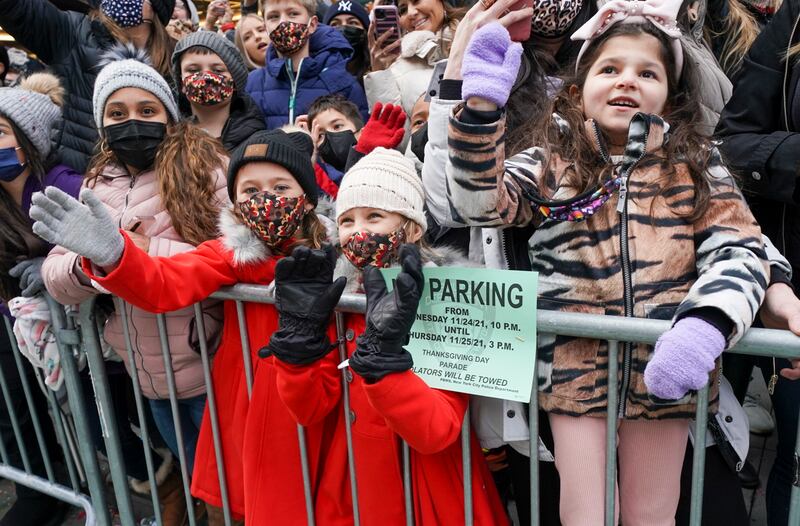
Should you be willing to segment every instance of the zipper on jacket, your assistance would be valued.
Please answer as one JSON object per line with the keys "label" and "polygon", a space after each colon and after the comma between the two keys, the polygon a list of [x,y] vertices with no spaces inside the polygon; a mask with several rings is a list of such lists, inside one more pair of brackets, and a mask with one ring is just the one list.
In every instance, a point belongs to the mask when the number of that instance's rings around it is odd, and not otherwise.
{"label": "zipper on jacket", "polygon": [[291,63],[291,59],[287,59],[286,64],[287,71],[289,75],[291,90],[288,107],[289,115],[289,124],[294,125],[294,116],[296,104],[296,93],[303,61],[303,59],[300,60],[298,64],[298,69],[296,75],[293,72]]}
{"label": "zipper on jacket", "polygon": [[[644,135],[644,147],[640,156],[632,162],[630,166],[621,173],[621,179],[619,199],[617,210],[620,215],[620,251],[623,282],[624,316],[633,317],[634,312],[631,267],[629,250],[628,227],[628,220],[627,181],[634,168],[646,154],[646,146],[649,135],[649,126]],[[630,386],[630,375],[632,356],[632,346],[631,342],[624,342],[623,347],[623,375],[620,390],[618,413],[618,418],[624,418],[627,394]]]}
{"label": "zipper on jacket", "polygon": [[126,193],[125,197],[124,206],[119,216],[118,225],[120,229],[124,228],[122,224],[123,218],[126,211],[129,205],[129,198],[136,181],[136,175],[131,175],[131,179],[129,185],[128,191]]}
{"label": "zipper on jacket", "polygon": [[518,270],[511,256],[511,252],[509,247],[509,243],[507,239],[510,229],[506,228],[501,231],[499,236],[499,240],[501,244],[501,252],[505,260],[505,269],[511,269]]}

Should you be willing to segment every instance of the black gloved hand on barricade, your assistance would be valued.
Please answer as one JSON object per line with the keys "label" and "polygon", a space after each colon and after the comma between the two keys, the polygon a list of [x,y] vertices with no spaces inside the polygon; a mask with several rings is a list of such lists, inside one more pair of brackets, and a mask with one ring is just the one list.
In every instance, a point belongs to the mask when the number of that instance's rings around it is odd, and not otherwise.
{"label": "black gloved hand on barricade", "polygon": [[392,292],[388,294],[386,285],[379,269],[371,266],[364,269],[364,286],[367,297],[367,324],[366,329],[356,342],[356,352],[349,358],[349,367],[369,382],[374,382],[393,372],[400,372],[412,369],[413,359],[409,352],[403,348],[409,342],[409,333],[414,321],[424,285],[421,257],[417,245],[405,244],[400,248],[399,255],[402,270],[398,275]]}
{"label": "black gloved hand on barricade", "polygon": [[279,313],[279,328],[272,336],[268,345],[259,351],[259,356],[263,358],[271,354],[283,362],[294,365],[307,365],[322,358],[336,346],[331,343],[328,334],[328,323],[346,285],[346,277],[341,277],[333,282],[333,277],[337,256],[332,246],[326,244],[321,251],[299,246],[293,250],[292,255],[284,258],[275,265],[275,305]]}

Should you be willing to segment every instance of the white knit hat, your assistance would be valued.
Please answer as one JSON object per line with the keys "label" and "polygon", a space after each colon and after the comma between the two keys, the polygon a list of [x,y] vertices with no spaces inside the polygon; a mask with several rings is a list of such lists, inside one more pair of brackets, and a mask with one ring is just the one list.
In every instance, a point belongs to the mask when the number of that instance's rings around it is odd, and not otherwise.
{"label": "white knit hat", "polygon": [[[111,62],[102,69],[98,75],[94,85],[93,102],[94,117],[97,128],[102,134],[104,109],[108,99],[114,92],[124,88],[139,88],[151,93],[161,101],[176,124],[180,119],[177,103],[167,82],[156,70],[146,63],[149,59],[137,56],[136,58],[128,58]],[[138,53],[139,49],[131,52]]]}
{"label": "white knit hat", "polygon": [[379,147],[356,163],[345,175],[340,186],[336,202],[336,219],[348,210],[359,207],[375,208],[400,214],[420,225],[423,230],[428,229],[424,210],[425,196],[422,184],[412,161],[403,156],[400,152]]}

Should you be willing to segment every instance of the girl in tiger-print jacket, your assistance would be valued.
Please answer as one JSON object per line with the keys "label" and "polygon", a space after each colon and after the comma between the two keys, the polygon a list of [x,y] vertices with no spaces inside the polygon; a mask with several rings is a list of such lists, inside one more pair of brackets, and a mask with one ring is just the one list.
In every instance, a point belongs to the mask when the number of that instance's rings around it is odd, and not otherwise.
{"label": "girl in tiger-print jacket", "polygon": [[763,298],[770,277],[760,230],[716,151],[693,127],[698,101],[688,92],[693,64],[683,67],[682,51],[671,28],[680,2],[667,0],[651,6],[661,26],[639,16],[641,4],[614,0],[573,37],[586,40],[574,74],[554,100],[553,115],[530,129],[535,146],[505,161],[503,109],[519,63],[519,48],[500,24],[489,24],[476,31],[463,59],[462,95],[467,104],[454,107],[447,136],[451,155],[445,168],[449,206],[455,222],[490,227],[534,225],[532,269],[540,273],[539,309],[673,320],[674,325],[655,345],[620,344],[617,406],[608,409],[608,346],[602,341],[560,337],[541,337],[537,346],[539,402],[549,414],[555,441],[555,461],[561,477],[561,519],[564,524],[592,524],[603,514],[605,419],[592,418],[613,410],[619,418],[620,507],[624,524],[673,524],[689,419],[694,415],[693,392],[711,381],[712,408],[716,407],[718,357],[747,331]]}

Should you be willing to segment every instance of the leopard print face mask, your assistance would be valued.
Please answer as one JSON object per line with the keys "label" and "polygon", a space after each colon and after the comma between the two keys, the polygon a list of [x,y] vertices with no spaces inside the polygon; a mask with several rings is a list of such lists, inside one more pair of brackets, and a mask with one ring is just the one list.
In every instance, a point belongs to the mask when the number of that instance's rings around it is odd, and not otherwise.
{"label": "leopard print face mask", "polygon": [[532,20],[532,33],[544,37],[559,37],[564,35],[571,25],[582,8],[583,0],[539,0],[534,5],[534,14]]}

